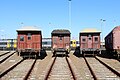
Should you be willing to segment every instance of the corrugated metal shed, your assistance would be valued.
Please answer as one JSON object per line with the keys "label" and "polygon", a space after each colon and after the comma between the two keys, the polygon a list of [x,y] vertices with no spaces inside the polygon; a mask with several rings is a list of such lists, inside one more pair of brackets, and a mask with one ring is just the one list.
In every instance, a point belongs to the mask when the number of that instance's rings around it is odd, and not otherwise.
{"label": "corrugated metal shed", "polygon": [[96,30],[98,29],[91,28],[89,29],[85,29],[80,32],[81,33],[101,33],[101,31]]}
{"label": "corrugated metal shed", "polygon": [[65,29],[55,29],[57,30],[53,30],[51,34],[70,34],[70,31]]}
{"label": "corrugated metal shed", "polygon": [[25,26],[20,29],[17,29],[17,31],[41,31],[41,30],[35,27],[31,26]]}

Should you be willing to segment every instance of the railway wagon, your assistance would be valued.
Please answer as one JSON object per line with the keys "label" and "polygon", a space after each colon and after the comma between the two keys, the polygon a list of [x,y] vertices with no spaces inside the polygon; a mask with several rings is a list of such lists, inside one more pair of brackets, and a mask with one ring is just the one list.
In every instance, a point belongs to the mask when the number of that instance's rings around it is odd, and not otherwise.
{"label": "railway wagon", "polygon": [[56,52],[65,52],[65,54],[68,54],[70,50],[70,34],[71,34],[69,30],[63,29],[55,29],[57,30],[53,30],[51,34],[52,40],[52,51],[54,55]]}
{"label": "railway wagon", "polygon": [[120,26],[116,26],[105,38],[105,47],[107,51],[107,52],[112,53],[113,53],[113,55],[118,57],[119,59],[120,53]]}
{"label": "railway wagon", "polygon": [[71,42],[71,46],[72,48],[76,48],[77,44],[76,45],[76,40],[72,40]]}
{"label": "railway wagon", "polygon": [[75,40],[71,40],[71,50],[75,50],[79,45],[79,41]]}
{"label": "railway wagon", "polygon": [[30,56],[28,57],[35,56],[33,57],[37,56],[40,56],[40,52],[42,48],[42,35],[41,30],[40,30],[35,27],[30,27],[32,26],[28,27],[24,27],[20,29],[17,30],[18,35],[17,38],[17,47],[18,55],[25,57],[26,55],[27,57]]}
{"label": "railway wagon", "polygon": [[100,33],[102,32],[95,30],[97,29],[86,29],[82,31],[79,33],[80,49],[80,54],[85,55],[95,55],[100,52]]}

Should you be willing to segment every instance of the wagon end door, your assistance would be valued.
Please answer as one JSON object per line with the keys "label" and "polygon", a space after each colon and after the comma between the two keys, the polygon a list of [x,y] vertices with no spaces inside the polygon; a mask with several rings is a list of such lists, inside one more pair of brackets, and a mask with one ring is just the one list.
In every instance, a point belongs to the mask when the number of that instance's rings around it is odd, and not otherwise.
{"label": "wagon end door", "polygon": [[88,36],[88,48],[92,48],[92,35],[90,33]]}
{"label": "wagon end door", "polygon": [[30,33],[28,33],[26,37],[26,43],[27,49],[32,49],[32,34]]}
{"label": "wagon end door", "polygon": [[60,36],[58,40],[59,40],[59,44],[58,47],[60,48],[64,48],[64,37],[62,36]]}

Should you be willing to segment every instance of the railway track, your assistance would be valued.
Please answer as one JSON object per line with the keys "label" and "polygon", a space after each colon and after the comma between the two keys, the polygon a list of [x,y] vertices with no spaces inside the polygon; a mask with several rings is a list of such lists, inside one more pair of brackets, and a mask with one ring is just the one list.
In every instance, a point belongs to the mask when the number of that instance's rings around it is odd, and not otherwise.
{"label": "railway track", "polygon": [[72,80],[76,80],[76,78],[74,74],[73,69],[72,69],[68,59],[66,58],[68,57],[55,57],[51,65],[50,66],[49,70],[48,70],[44,80],[48,80],[59,79]]}
{"label": "railway track", "polygon": [[12,66],[16,64],[17,63],[22,60],[22,57],[20,57],[16,54],[13,55],[2,63],[0,65],[0,74],[7,70],[8,69]]}
{"label": "railway track", "polygon": [[0,52],[0,57],[9,53],[11,52],[9,51],[5,52]]}
{"label": "railway track", "polygon": [[1,80],[13,80],[11,79],[18,80],[27,80],[36,62],[36,58],[35,60],[31,59],[26,59],[28,60],[23,59],[17,63],[16,64],[12,66],[7,70],[1,74],[0,75]]}
{"label": "railway track", "polygon": [[94,80],[104,79],[104,80],[108,79],[107,80],[111,79],[114,80],[120,80],[120,77],[115,73],[113,73],[115,72],[111,70],[102,63],[96,58],[91,57],[93,58],[89,57],[86,57],[88,58],[84,57],[86,63],[90,71],[93,76]]}
{"label": "railway track", "polygon": [[118,61],[114,59],[107,59],[99,57],[96,57],[97,61],[98,59],[99,61],[100,62],[107,67],[117,75],[120,77],[120,65],[119,61]]}
{"label": "railway track", "polygon": [[1,73],[0,74],[0,78],[1,78],[11,71],[12,70],[18,65],[25,60],[23,59],[21,60],[15,64],[11,66],[7,69]]}
{"label": "railway track", "polygon": [[10,52],[9,54],[3,55],[0,57],[0,65],[2,63],[14,54],[16,52]]}

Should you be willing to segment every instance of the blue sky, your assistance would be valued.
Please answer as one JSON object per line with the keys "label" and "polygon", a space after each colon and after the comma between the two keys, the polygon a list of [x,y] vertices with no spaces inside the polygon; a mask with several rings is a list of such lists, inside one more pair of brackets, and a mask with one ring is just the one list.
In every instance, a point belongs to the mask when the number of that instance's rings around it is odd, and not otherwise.
{"label": "blue sky", "polygon": [[[51,31],[54,29],[69,29],[71,32],[71,38],[74,39],[78,39],[79,33],[82,30],[86,28],[96,28],[97,30],[101,30],[101,24],[102,24],[103,32],[103,37],[107,35],[115,26],[120,25],[119,22],[120,24],[120,0],[71,0],[71,25],[69,25],[69,1],[67,0],[0,0],[0,37],[7,38],[16,38],[17,32],[16,34],[16,29],[18,29],[22,27],[23,26],[36,26],[40,29],[42,30],[43,37],[51,37]],[[101,23],[100,19],[104,19],[106,20],[104,23]]]}

